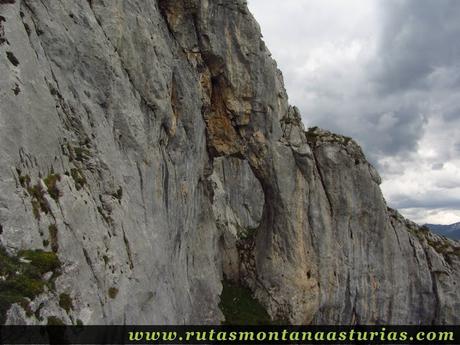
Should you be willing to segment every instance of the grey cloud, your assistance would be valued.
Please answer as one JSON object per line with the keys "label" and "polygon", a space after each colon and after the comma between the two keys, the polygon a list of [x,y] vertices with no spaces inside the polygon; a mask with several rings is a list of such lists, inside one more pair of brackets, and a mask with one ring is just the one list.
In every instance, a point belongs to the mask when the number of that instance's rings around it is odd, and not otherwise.
{"label": "grey cloud", "polygon": [[383,26],[378,55],[379,56],[376,76],[380,89],[386,93],[393,93],[410,88],[416,88],[421,89],[430,88],[429,77],[438,67],[447,67],[453,71],[444,76],[449,79],[452,75],[457,75],[455,82],[459,87],[458,68],[457,64],[460,51],[460,20],[460,2],[456,0],[381,0]]}
{"label": "grey cloud", "polygon": [[[372,125],[368,129],[364,129],[360,132],[356,133],[367,145],[366,146],[372,145],[370,149],[371,154],[385,155],[392,155],[408,153],[412,152],[416,146],[419,139],[423,133],[424,125],[426,122],[425,118],[419,112],[417,108],[401,108],[387,113],[373,114],[367,115]],[[390,115],[394,122],[386,124],[384,118]]]}
{"label": "grey cloud", "polygon": [[442,195],[436,195],[430,192],[430,195],[425,195],[415,198],[409,195],[400,195],[394,196],[391,205],[399,209],[412,208],[444,209],[460,209],[460,198],[446,197]]}
{"label": "grey cloud", "polygon": [[458,179],[452,180],[446,179],[448,180],[442,180],[435,183],[435,186],[442,189],[451,189],[460,188],[460,180]]}
{"label": "grey cloud", "polygon": [[446,110],[442,115],[445,121],[455,121],[460,120],[460,107],[456,107],[452,109],[446,109]]}

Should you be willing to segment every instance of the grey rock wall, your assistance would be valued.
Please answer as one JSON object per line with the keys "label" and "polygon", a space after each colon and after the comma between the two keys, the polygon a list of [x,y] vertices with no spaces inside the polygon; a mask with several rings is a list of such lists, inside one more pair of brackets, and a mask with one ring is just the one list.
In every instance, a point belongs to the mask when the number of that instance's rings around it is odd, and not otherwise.
{"label": "grey rock wall", "polygon": [[[0,2],[0,242],[12,258],[32,248],[56,254],[61,264],[58,277],[43,276],[44,288],[9,308],[6,320],[10,323],[44,323],[56,317],[65,323],[99,324],[122,323],[153,324],[218,323],[224,319],[218,305],[224,276],[250,288],[273,318],[296,323],[459,323],[460,244],[430,233],[387,208],[379,188],[380,178],[354,141],[316,128],[305,131],[297,109],[289,106],[282,77],[261,38],[260,29],[242,0],[112,0],[84,1],[18,0],[5,4]],[[63,294],[71,297],[72,309],[62,302]]]}

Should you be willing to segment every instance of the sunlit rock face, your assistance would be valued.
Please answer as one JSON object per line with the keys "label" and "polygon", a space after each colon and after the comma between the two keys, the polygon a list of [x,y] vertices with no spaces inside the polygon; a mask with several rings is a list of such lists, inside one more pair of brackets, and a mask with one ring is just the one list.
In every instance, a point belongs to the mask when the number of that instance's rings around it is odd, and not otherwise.
{"label": "sunlit rock face", "polygon": [[[219,307],[223,278],[250,289],[274,320],[295,323],[382,323],[460,323],[460,244],[429,233],[387,207],[379,188],[380,178],[354,141],[316,128],[305,131],[297,109],[289,105],[282,77],[261,38],[260,29],[242,0],[199,0],[47,1],[19,0],[0,3],[0,243],[12,267],[1,270],[5,285],[16,278],[10,273],[17,267],[28,267],[26,277],[37,284],[33,291],[23,286],[23,293],[10,300],[2,318],[8,323],[21,323],[146,324],[220,323],[225,318]],[[51,257],[56,264],[49,273],[41,275]],[[21,257],[34,254],[33,260]]]}

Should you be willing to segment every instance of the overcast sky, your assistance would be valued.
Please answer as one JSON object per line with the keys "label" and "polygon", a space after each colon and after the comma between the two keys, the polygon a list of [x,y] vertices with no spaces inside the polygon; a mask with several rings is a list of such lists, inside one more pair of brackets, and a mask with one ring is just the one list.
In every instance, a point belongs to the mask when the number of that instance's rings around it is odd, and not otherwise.
{"label": "overcast sky", "polygon": [[369,160],[376,166],[383,178],[382,189],[389,204],[414,221],[447,224],[460,221],[460,0],[248,0],[249,6],[261,26],[264,39],[283,73],[291,104],[300,108],[306,126],[318,126],[355,138],[362,146]]}

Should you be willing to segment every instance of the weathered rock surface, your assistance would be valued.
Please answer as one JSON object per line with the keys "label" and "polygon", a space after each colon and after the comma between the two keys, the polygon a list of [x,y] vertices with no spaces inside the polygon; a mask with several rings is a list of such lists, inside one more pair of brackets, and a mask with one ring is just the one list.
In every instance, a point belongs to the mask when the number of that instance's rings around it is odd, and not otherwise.
{"label": "weathered rock surface", "polygon": [[260,31],[243,0],[122,0],[78,1],[18,0],[0,4],[0,242],[12,257],[25,248],[56,252],[61,264],[59,276],[43,276],[44,288],[8,309],[7,323],[44,323],[57,318],[66,323],[132,323],[145,324],[218,323],[224,318],[218,307],[223,275],[250,288],[274,318],[296,323],[460,323],[460,243],[431,234],[387,207],[379,189],[380,177],[353,140],[318,129],[304,130],[297,108],[289,106],[282,77],[261,39]]}

